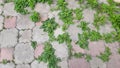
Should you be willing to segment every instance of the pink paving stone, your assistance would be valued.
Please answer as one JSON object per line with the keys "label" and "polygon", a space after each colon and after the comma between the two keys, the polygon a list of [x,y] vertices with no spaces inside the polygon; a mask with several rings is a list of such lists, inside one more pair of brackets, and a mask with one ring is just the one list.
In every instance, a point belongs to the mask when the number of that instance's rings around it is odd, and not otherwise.
{"label": "pink paving stone", "polygon": [[103,41],[96,41],[94,42],[89,42],[89,51],[88,52],[92,55],[90,56],[95,56],[100,55],[101,52],[104,52],[105,48],[104,43]]}
{"label": "pink paving stone", "polygon": [[68,65],[69,63],[69,68],[90,68],[90,66],[88,62],[84,59],[83,58],[79,59],[74,58],[70,60],[69,59]]}
{"label": "pink paving stone", "polygon": [[120,68],[120,55],[112,55],[110,58],[109,62],[107,64],[107,68]]}
{"label": "pink paving stone", "polygon": [[5,20],[4,27],[7,28],[15,28],[16,24],[16,17],[7,17],[9,18],[5,18]]}
{"label": "pink paving stone", "polygon": [[35,50],[34,53],[35,58],[37,58],[42,54],[44,50],[44,46],[42,45],[38,45]]}
{"label": "pink paving stone", "polygon": [[46,14],[45,14],[41,16],[41,21],[44,21],[48,19],[48,15]]}
{"label": "pink paving stone", "polygon": [[12,61],[13,59],[13,53],[14,49],[12,48],[2,48],[1,51],[0,56],[1,54],[0,61],[1,62],[4,60]]}
{"label": "pink paving stone", "polygon": [[72,48],[73,52],[78,53],[85,53],[85,50],[79,47],[79,45],[76,45],[75,42],[72,42]]}
{"label": "pink paving stone", "polygon": [[115,43],[109,43],[104,45],[108,47],[109,47],[113,55],[114,53],[115,55],[118,54],[119,43],[117,42],[113,42]]}

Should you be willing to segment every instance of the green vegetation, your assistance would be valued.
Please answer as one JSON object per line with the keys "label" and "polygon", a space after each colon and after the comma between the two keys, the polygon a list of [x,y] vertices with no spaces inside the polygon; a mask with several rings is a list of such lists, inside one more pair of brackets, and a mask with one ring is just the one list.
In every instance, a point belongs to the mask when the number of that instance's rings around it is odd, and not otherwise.
{"label": "green vegetation", "polygon": [[51,68],[58,68],[60,67],[56,64],[61,60],[55,56],[55,48],[54,50],[52,46],[49,42],[45,42],[44,46],[45,44],[44,51],[41,56],[40,55],[37,59],[39,62],[44,61],[42,62],[48,63],[48,67]]}
{"label": "green vegetation", "polygon": [[82,14],[83,16],[82,10],[78,8],[74,10],[76,17],[77,20],[81,20],[83,18]]}
{"label": "green vegetation", "polygon": [[54,35],[54,31],[58,26],[58,24],[56,23],[54,18],[50,18],[52,19],[47,19],[47,20],[43,22],[42,26],[39,28],[41,28],[46,32],[48,32],[48,34],[50,38],[49,38],[51,41],[55,39]]}
{"label": "green vegetation", "polygon": [[100,33],[94,30],[93,29],[90,33],[89,39],[92,41],[97,41],[101,39],[101,37]]}
{"label": "green vegetation", "polygon": [[31,46],[35,49],[37,45],[37,42],[36,41],[32,41],[31,44]]}
{"label": "green vegetation", "polygon": [[30,17],[30,19],[34,22],[39,22],[40,20],[40,16],[38,12],[33,12],[33,13]]}
{"label": "green vegetation", "polygon": [[86,53],[85,58],[87,61],[88,63],[91,59],[92,61],[92,59],[91,55],[87,54]]}
{"label": "green vegetation", "polygon": [[5,59],[3,59],[2,62],[3,64],[7,64],[9,62]]}
{"label": "green vegetation", "polygon": [[57,0],[57,8],[63,10],[64,10],[68,7],[65,6],[67,6],[67,2],[64,1],[66,0]]}
{"label": "green vegetation", "polygon": [[120,55],[120,48],[118,48],[118,52]]}
{"label": "green vegetation", "polygon": [[111,54],[110,48],[106,47],[104,53],[100,53],[100,56],[97,57],[99,58],[104,62],[108,62],[110,58],[109,58],[112,53]]}
{"label": "green vegetation", "polygon": [[90,6],[93,8],[96,8],[98,5],[98,0],[87,0],[87,2],[89,5]]}
{"label": "green vegetation", "polygon": [[81,21],[79,25],[77,26],[80,27],[83,31],[90,30],[89,26],[88,28],[88,23],[84,22],[86,21]]}
{"label": "green vegetation", "polygon": [[85,55],[81,53],[80,53],[76,53],[73,55],[77,58],[81,58]]}

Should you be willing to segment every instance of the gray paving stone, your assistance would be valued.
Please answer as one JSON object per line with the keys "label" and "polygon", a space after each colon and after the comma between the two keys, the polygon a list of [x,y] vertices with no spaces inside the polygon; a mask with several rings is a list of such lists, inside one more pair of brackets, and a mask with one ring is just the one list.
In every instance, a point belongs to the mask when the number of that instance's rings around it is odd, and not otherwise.
{"label": "gray paving stone", "polygon": [[57,66],[60,66],[62,68],[68,68],[68,65],[67,60],[63,60],[57,64],[59,65]]}
{"label": "gray paving stone", "polygon": [[76,42],[78,39],[78,33],[82,34],[82,32],[81,28],[78,28],[77,25],[79,24],[72,24],[74,25],[70,25],[67,31],[69,34],[71,39]]}
{"label": "gray paving stone", "polygon": [[22,43],[21,43],[17,44],[17,46],[15,48],[14,54],[15,60],[16,65],[17,64],[28,63],[32,62],[32,61],[34,58],[34,52],[33,54],[34,49],[32,47],[30,43],[24,43],[26,44]]}
{"label": "gray paving stone", "polygon": [[64,30],[63,32],[62,27],[57,28],[54,32],[54,35],[56,38],[60,35],[64,33]]}
{"label": "gray paving stone", "polygon": [[5,64],[0,64],[0,68],[15,68],[15,64],[13,63],[9,63]]}
{"label": "gray paving stone", "polygon": [[67,7],[71,9],[81,8],[80,7],[80,6],[77,0],[67,0],[65,1],[69,4],[68,5]]}
{"label": "gray paving stone", "polygon": [[35,26],[34,22],[31,21],[29,17],[31,16],[29,15],[19,15],[17,19],[17,27],[19,30],[26,29],[31,29]]}
{"label": "gray paving stone", "polygon": [[59,44],[59,43],[55,41],[56,42],[52,42],[53,47],[55,50],[55,55],[61,59],[67,59],[68,57],[68,52],[67,45],[65,44]]}
{"label": "gray paving stone", "polygon": [[3,10],[3,6],[0,6],[0,14],[1,14]]}
{"label": "gray paving stone", "polygon": [[39,63],[39,62],[35,60],[35,62],[34,60],[31,64],[31,68],[48,68],[46,63],[42,62]]}
{"label": "gray paving stone", "polygon": [[1,47],[14,47],[17,43],[18,30],[16,29],[6,29],[2,31],[1,30],[0,39],[0,43]]}
{"label": "gray paving stone", "polygon": [[91,59],[90,64],[91,68],[106,68],[106,63],[105,63],[100,59],[96,57],[92,57],[92,61]]}
{"label": "gray paving stone", "polygon": [[19,42],[25,42],[23,43],[27,42],[30,42],[31,40],[32,34],[31,30],[26,30],[18,32],[20,33]]}
{"label": "gray paving stone", "polygon": [[3,23],[4,17],[2,16],[0,16],[0,30],[4,29],[3,28]]}
{"label": "gray paving stone", "polygon": [[28,64],[20,64],[15,67],[17,68],[30,68],[30,65]]}
{"label": "gray paving stone", "polygon": [[40,44],[43,43],[49,39],[48,34],[47,33],[42,30],[44,29],[40,29],[40,26],[36,26],[33,30],[33,35],[32,33],[33,37],[33,41],[37,41],[39,45]]}
{"label": "gray paving stone", "polygon": [[0,4],[3,4],[4,2],[4,0],[0,0]]}
{"label": "gray paving stone", "polygon": [[7,2],[4,6],[3,11],[3,15],[8,16],[17,16],[18,14],[14,9],[14,3],[12,2],[8,3]]}

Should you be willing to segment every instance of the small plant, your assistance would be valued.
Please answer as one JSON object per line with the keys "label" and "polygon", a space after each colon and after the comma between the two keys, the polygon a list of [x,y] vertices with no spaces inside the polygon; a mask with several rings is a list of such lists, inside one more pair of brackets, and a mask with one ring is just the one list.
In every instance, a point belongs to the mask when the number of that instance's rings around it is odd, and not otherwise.
{"label": "small plant", "polygon": [[35,49],[37,45],[37,42],[36,41],[32,41],[31,44],[31,46]]}
{"label": "small plant", "polygon": [[57,8],[63,10],[64,10],[68,7],[65,6],[67,6],[67,2],[64,1],[66,0],[57,0]]}
{"label": "small plant", "polygon": [[43,22],[42,26],[39,28],[42,28],[46,33],[47,31],[50,38],[50,40],[54,40],[55,39],[54,35],[54,31],[58,26],[58,24],[56,23],[54,18],[50,18],[52,19],[47,19],[47,20]]}
{"label": "small plant", "polygon": [[77,20],[81,20],[83,18],[82,14],[83,16],[82,10],[78,8],[74,10],[76,17]]}
{"label": "small plant", "polygon": [[118,52],[120,55],[120,48],[118,48]]}
{"label": "small plant", "polygon": [[39,22],[40,20],[40,16],[38,12],[33,12],[33,13],[30,17],[30,19],[34,22]]}
{"label": "small plant", "polygon": [[80,53],[76,53],[73,55],[77,58],[81,58],[85,55],[81,53]]}
{"label": "small plant", "polygon": [[80,25],[77,26],[81,28],[82,28],[83,31],[90,30],[90,29],[87,25],[89,24],[84,21],[82,21],[81,20]]}
{"label": "small plant", "polygon": [[55,48],[54,50],[52,46],[49,42],[45,42],[44,46],[45,44],[44,51],[41,56],[40,55],[37,59],[39,62],[44,61],[42,62],[48,63],[48,67],[51,68],[58,68],[60,67],[56,64],[61,60],[55,56]]}
{"label": "small plant", "polygon": [[92,8],[96,8],[98,5],[98,0],[87,0],[87,2]]}
{"label": "small plant", "polygon": [[7,64],[9,62],[5,59],[3,59],[2,62],[3,64]]}
{"label": "small plant", "polygon": [[91,55],[87,54],[86,53],[85,58],[87,61],[88,63],[91,59],[92,61],[92,59]]}
{"label": "small plant", "polygon": [[104,53],[100,53],[100,56],[97,57],[99,58],[104,62],[108,62],[110,58],[109,57],[112,53],[111,54],[110,48],[106,47],[105,48],[105,49]]}
{"label": "small plant", "polygon": [[90,35],[89,39],[92,41],[97,41],[101,39],[101,37],[100,33],[95,31],[96,30],[92,30],[90,33]]}

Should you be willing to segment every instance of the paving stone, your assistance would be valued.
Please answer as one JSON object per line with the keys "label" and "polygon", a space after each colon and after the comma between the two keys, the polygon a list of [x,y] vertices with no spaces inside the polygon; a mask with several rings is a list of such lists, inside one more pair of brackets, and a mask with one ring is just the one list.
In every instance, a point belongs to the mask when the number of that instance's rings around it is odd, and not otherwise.
{"label": "paving stone", "polygon": [[67,7],[71,9],[81,8],[80,7],[80,6],[78,2],[79,1],[73,0],[67,0],[65,1],[69,4],[68,5]]}
{"label": "paving stone", "polygon": [[92,24],[94,20],[94,13],[96,12],[91,9],[89,7],[88,9],[84,9],[83,12],[83,18],[84,16],[83,21],[89,22],[88,23]]}
{"label": "paving stone", "polygon": [[9,63],[5,64],[0,64],[0,68],[15,68],[15,64],[13,63]]}
{"label": "paving stone", "polygon": [[65,44],[59,44],[59,43],[55,41],[55,42],[50,43],[52,44],[54,49],[55,49],[55,55],[60,58],[63,59],[67,59],[68,57],[68,52],[67,45]]}
{"label": "paving stone", "polygon": [[18,30],[16,29],[6,29],[2,31],[1,30],[0,39],[0,43],[1,47],[14,47],[17,43]]}
{"label": "paving stone", "polygon": [[12,48],[1,48],[0,58],[0,62],[4,61],[2,60],[12,61],[13,59],[13,53],[14,49]]}
{"label": "paving stone", "polygon": [[8,3],[7,2],[4,6],[3,11],[3,15],[8,16],[17,16],[18,14],[14,9],[14,3],[12,2]]}
{"label": "paving stone", "polygon": [[47,63],[41,62],[39,64],[39,62],[35,60],[35,62],[34,60],[31,64],[31,68],[48,68],[47,65]]}
{"label": "paving stone", "polygon": [[103,3],[108,4],[107,0],[98,0],[99,3]]}
{"label": "paving stone", "polygon": [[35,26],[34,22],[31,21],[29,17],[31,16],[29,15],[19,15],[17,19],[17,28],[21,30],[24,29],[31,29]]}
{"label": "paving stone", "polygon": [[77,25],[79,24],[72,24],[74,25],[70,25],[67,31],[69,34],[71,39],[75,42],[77,42],[78,38],[78,33],[82,34],[82,32],[81,28],[78,28]]}
{"label": "paving stone", "polygon": [[1,14],[3,10],[3,6],[0,6],[0,14]]}
{"label": "paving stone", "polygon": [[79,45],[75,44],[75,42],[72,42],[72,49],[73,53],[85,53],[85,50],[80,47]]}
{"label": "paving stone", "polygon": [[19,41],[20,42],[25,42],[23,43],[28,42],[32,41],[31,40],[32,34],[31,30],[26,30],[18,32],[20,33],[19,36],[20,34]]}
{"label": "paving stone", "polygon": [[59,65],[57,66],[60,66],[62,68],[68,68],[68,65],[67,60],[63,60],[57,64]]}
{"label": "paving stone", "polygon": [[35,58],[38,58],[44,51],[44,46],[42,45],[38,45],[35,49],[34,54]]}
{"label": "paving stone", "polygon": [[34,52],[33,54],[34,49],[32,47],[30,43],[24,43],[26,44],[22,43],[21,43],[17,44],[17,46],[15,48],[14,54],[15,60],[16,65],[17,64],[28,63],[32,62],[32,61],[34,58]]}
{"label": "paving stone", "polygon": [[4,29],[3,28],[3,23],[4,17],[2,16],[0,16],[0,30]]}
{"label": "paving stone", "polygon": [[42,44],[43,43],[49,39],[48,33],[44,32],[43,29],[40,29],[40,26],[35,26],[37,27],[33,28],[33,35],[32,33],[33,37],[33,41],[37,41],[38,44]]}
{"label": "paving stone", "polygon": [[92,56],[95,56],[100,55],[101,52],[104,52],[105,48],[105,46],[103,45],[105,45],[103,41],[96,41],[94,42],[89,42],[89,51]]}
{"label": "paving stone", "polygon": [[58,36],[64,33],[64,30],[63,32],[62,27],[57,28],[54,32],[54,35],[57,39],[57,35]]}
{"label": "paving stone", "polygon": [[36,22],[35,25],[37,26],[41,26],[42,24],[41,20],[40,22]]}
{"label": "paving stone", "polygon": [[20,64],[15,67],[17,68],[30,68],[30,65],[28,64]]}
{"label": "paving stone", "polygon": [[14,16],[15,17],[7,17],[5,18],[4,27],[7,28],[15,28],[16,26],[16,19],[18,19]]}
{"label": "paving stone", "polygon": [[118,42],[113,42],[115,43],[106,43],[105,46],[109,47],[112,53],[112,54],[117,55],[118,53],[118,49],[120,46]]}
{"label": "paving stone", "polygon": [[90,66],[88,62],[84,59],[83,58],[79,59],[74,58],[70,60],[69,60],[68,64],[69,62],[69,68],[90,68]]}
{"label": "paving stone", "polygon": [[0,4],[3,4],[4,2],[4,0],[0,0]]}
{"label": "paving stone", "polygon": [[91,59],[90,64],[91,68],[106,68],[106,63],[105,63],[100,59],[96,57],[92,57],[92,61]]}
{"label": "paving stone", "polygon": [[120,68],[120,55],[112,55],[110,58],[109,62],[107,64],[107,68]]}
{"label": "paving stone", "polygon": [[99,34],[107,33],[109,33],[116,30],[112,28],[112,24],[110,23],[108,23],[103,26],[100,26],[99,32],[101,33]]}

